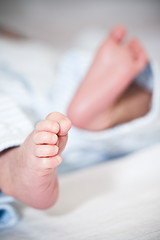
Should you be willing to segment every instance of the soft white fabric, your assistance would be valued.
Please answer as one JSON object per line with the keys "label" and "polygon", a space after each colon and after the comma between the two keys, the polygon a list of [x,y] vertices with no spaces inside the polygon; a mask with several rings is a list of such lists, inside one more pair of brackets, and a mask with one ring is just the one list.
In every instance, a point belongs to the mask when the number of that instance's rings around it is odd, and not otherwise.
{"label": "soft white fabric", "polygon": [[0,231],[2,230],[6,230],[16,225],[18,221],[18,216],[13,206],[8,204],[14,201],[14,199],[12,197],[4,195],[0,190]]}
{"label": "soft white fabric", "polygon": [[0,41],[0,90],[7,94],[14,99],[19,106],[27,113],[29,118],[34,122],[40,119],[46,117],[43,115],[47,114],[50,109],[48,109],[51,105],[50,99],[53,91],[51,93],[52,86],[54,83],[57,58],[57,53],[51,48],[45,46],[36,42],[28,40],[21,40],[17,41],[1,38]]}
{"label": "soft white fabric", "polygon": [[26,116],[23,111],[19,108],[12,98],[0,91],[0,151],[1,151],[10,147],[21,145],[32,129],[32,125],[30,121]]}

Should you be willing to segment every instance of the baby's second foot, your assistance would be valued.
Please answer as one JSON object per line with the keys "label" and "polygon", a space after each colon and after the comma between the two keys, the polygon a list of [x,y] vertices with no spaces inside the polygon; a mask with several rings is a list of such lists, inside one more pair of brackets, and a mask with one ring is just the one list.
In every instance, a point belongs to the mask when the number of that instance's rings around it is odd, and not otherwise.
{"label": "baby's second foot", "polygon": [[56,202],[58,194],[58,183],[56,171],[56,167],[61,163],[62,159],[60,155],[64,148],[66,144],[67,140],[68,132],[71,127],[71,123],[69,119],[63,115],[59,113],[50,113],[46,119],[42,121],[37,124],[35,129],[27,138],[23,144],[19,147],[14,149],[13,155],[13,159],[10,159],[10,165],[11,173],[10,180],[11,178],[10,189],[9,194],[21,201],[26,203],[26,204],[36,208],[43,209],[47,208],[51,206]]}
{"label": "baby's second foot", "polygon": [[109,36],[104,42],[99,49],[91,66],[86,76],[79,87],[78,90],[72,100],[68,109],[68,115],[74,125],[80,128],[88,129],[91,123],[97,121],[98,118],[99,129],[103,124],[102,128],[107,128],[109,124],[109,119],[104,118],[103,115],[106,117],[106,112],[115,102],[127,88],[131,83],[136,76],[144,69],[148,61],[146,54],[138,40],[134,39],[130,40],[127,44],[123,42],[125,35],[125,29],[122,27],[117,27],[111,32]]}

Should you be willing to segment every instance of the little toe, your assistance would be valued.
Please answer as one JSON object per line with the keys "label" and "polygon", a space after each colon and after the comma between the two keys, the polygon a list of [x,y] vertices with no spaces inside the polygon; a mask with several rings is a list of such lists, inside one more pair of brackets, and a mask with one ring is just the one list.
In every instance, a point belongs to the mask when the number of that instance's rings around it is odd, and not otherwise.
{"label": "little toe", "polygon": [[68,131],[70,130],[71,126],[72,125],[70,120],[65,116],[62,114],[58,112],[53,112],[55,113],[50,113],[47,117],[46,119],[51,120],[57,121],[59,125],[59,130],[58,135],[63,136],[63,135],[67,135]]}
{"label": "little toe", "polygon": [[136,62],[138,70],[141,71],[144,69],[147,64],[148,60],[147,54],[146,53],[140,42],[135,38],[134,38],[130,40],[128,44],[129,47],[131,51],[131,53]]}
{"label": "little toe", "polygon": [[136,38],[132,38],[128,43],[128,47],[130,48],[131,52],[133,55],[135,59],[137,59],[139,54],[142,50],[141,44],[140,43]]}
{"label": "little toe", "polygon": [[59,155],[57,155],[52,157],[46,158],[41,158],[40,163],[39,162],[40,166],[39,165],[40,169],[53,169],[57,167],[62,161],[62,157]]}
{"label": "little toe", "polygon": [[111,30],[109,37],[110,38],[114,40],[115,42],[119,43],[123,41],[125,36],[126,36],[126,29],[122,26],[119,26],[115,27],[115,28]]}

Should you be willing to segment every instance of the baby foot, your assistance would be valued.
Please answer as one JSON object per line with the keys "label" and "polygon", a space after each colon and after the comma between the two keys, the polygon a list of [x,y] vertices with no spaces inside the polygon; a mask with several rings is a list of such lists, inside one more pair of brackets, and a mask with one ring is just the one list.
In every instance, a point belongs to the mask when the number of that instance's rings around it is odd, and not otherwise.
{"label": "baby foot", "polygon": [[[130,40],[128,43],[124,43],[124,38],[127,31],[122,27],[117,27],[111,32],[109,36],[104,42],[99,49],[91,66],[85,78],[81,83],[70,104],[68,110],[68,115],[74,125],[80,128],[88,129],[94,130],[98,130],[106,128],[110,125],[110,119],[106,119],[106,111],[110,111],[108,110],[128,87],[136,76],[144,69],[148,61],[147,56],[141,45],[138,40],[134,39]],[[91,125],[94,125],[93,129],[91,127]]]}
{"label": "baby foot", "polygon": [[11,195],[30,206],[41,209],[47,208],[51,206],[56,202],[58,195],[58,183],[56,171],[56,167],[61,163],[62,159],[60,155],[64,148],[66,144],[67,140],[68,132],[71,127],[71,123],[69,119],[63,115],[59,113],[51,113],[42,121],[37,124],[34,131],[29,135],[23,144],[19,147],[14,149],[14,155],[12,151],[13,159],[10,159],[11,176],[10,177],[12,181],[10,184],[11,186]]}

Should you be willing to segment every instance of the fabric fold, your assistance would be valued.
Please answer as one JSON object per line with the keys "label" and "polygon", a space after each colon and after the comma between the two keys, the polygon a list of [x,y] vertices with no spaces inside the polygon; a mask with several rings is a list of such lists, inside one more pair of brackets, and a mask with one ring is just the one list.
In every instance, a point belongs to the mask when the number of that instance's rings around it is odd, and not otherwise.
{"label": "fabric fold", "polygon": [[0,231],[8,229],[16,225],[18,221],[19,217],[14,207],[13,208],[11,204],[8,204],[14,201],[14,199],[12,197],[4,195],[0,190]]}

